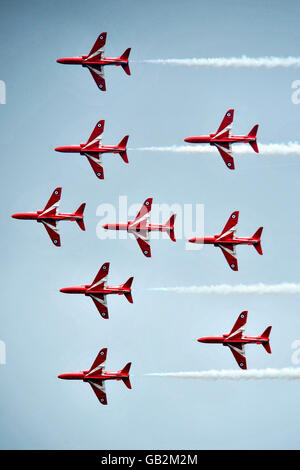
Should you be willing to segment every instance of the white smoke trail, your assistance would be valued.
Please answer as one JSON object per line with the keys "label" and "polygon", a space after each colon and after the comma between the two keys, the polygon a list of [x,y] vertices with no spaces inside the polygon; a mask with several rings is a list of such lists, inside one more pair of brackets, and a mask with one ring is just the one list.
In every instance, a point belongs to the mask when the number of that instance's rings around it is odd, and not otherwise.
{"label": "white smoke trail", "polygon": [[262,295],[300,295],[300,283],[284,283],[271,285],[267,285],[262,283],[257,284],[249,285],[238,284],[238,285],[219,284],[221,285],[201,286],[177,287],[167,287],[149,288],[149,290],[175,293],[180,294],[190,294],[213,295],[232,295],[230,294],[245,295],[253,294]]}
{"label": "white smoke trail", "polygon": [[263,380],[267,379],[274,380],[300,380],[300,368],[288,368],[276,369],[268,368],[266,369],[250,369],[242,371],[243,370],[213,370],[194,372],[180,372],[158,373],[145,374],[146,376],[157,377],[184,378],[182,379],[198,379],[206,381],[227,380],[235,381],[244,380]]}
{"label": "white smoke trail", "polygon": [[[160,147],[161,146],[143,147],[131,149],[132,150],[155,152],[182,153],[189,153],[200,154],[215,153],[217,149],[210,145],[205,144],[201,145],[184,145],[178,146],[176,145]],[[259,144],[259,150],[260,154],[268,156],[273,155],[283,155],[287,156],[294,155],[300,155],[300,144],[297,142],[289,142],[287,143],[279,143]],[[238,144],[233,147],[235,154],[253,154],[253,149],[248,145],[242,144]]]}
{"label": "white smoke trail", "polygon": [[192,66],[203,67],[228,68],[232,67],[237,68],[268,68],[270,69],[280,67],[287,68],[292,67],[296,68],[300,67],[300,57],[267,57],[251,58],[244,55],[240,57],[233,57],[227,58],[223,57],[211,58],[190,58],[180,59],[176,58],[168,59],[154,59],[144,60],[143,63],[170,65],[185,66],[194,67]]}

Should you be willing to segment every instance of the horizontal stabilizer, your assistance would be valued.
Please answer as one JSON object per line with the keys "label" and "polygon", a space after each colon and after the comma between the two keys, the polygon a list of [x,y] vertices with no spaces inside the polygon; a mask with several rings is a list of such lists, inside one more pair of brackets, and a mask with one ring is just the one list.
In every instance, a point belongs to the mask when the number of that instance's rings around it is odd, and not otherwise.
{"label": "horizontal stabilizer", "polygon": [[125,384],[128,389],[129,389],[133,388],[131,387],[131,383],[129,377],[127,378],[123,378],[122,380],[124,384]]}
{"label": "horizontal stabilizer", "polygon": [[130,68],[129,69],[129,64],[125,64],[127,65],[122,65],[123,70],[124,70],[127,75],[131,75]]}
{"label": "horizontal stabilizer", "polygon": [[121,371],[123,374],[129,374],[129,373],[131,366],[131,362],[127,363]]}
{"label": "horizontal stabilizer", "polygon": [[132,277],[131,277],[125,282],[127,283],[124,283],[122,287],[127,288],[131,288],[132,283],[134,278]]}
{"label": "horizontal stabilizer", "polygon": [[125,296],[129,303],[133,303],[133,300],[131,292],[130,293],[126,293]]}
{"label": "horizontal stabilizer", "polygon": [[263,255],[262,246],[261,247],[261,242],[259,242],[253,245],[257,252],[261,255]]}
{"label": "horizontal stabilizer", "polygon": [[130,362],[125,365],[125,366],[120,372],[125,375],[127,375],[127,377],[122,378],[123,381],[127,388],[131,389],[131,385],[129,377],[129,373],[131,366],[131,362]]}
{"label": "horizontal stabilizer", "polygon": [[[269,339],[270,334],[272,327],[273,326],[268,326],[265,331],[262,333],[261,337]],[[262,343],[262,344],[266,351],[270,354],[271,354],[271,349],[269,341]]]}
{"label": "horizontal stabilizer", "polygon": [[[125,288],[131,289],[131,286],[134,278],[132,277],[130,277],[122,287]],[[133,299],[132,296],[131,291],[129,292],[124,294],[129,303],[133,303]]]}
{"label": "horizontal stabilizer", "polygon": [[256,137],[259,125],[255,125],[251,130],[248,135],[248,137],[254,137],[254,138]]}
{"label": "horizontal stabilizer", "polygon": [[130,69],[129,67],[128,60],[131,49],[132,48],[129,48],[124,51],[124,52],[120,57],[120,59],[125,60],[127,60],[127,63],[121,65],[123,69],[127,75],[131,75]]}
{"label": "horizontal stabilizer", "polygon": [[75,212],[75,216],[81,217],[81,219],[76,220],[77,223],[81,230],[85,231],[85,226],[83,218],[83,214],[85,209],[86,204],[84,203],[79,206],[79,207]]}
{"label": "horizontal stabilizer", "polygon": [[268,327],[267,327],[265,331],[262,333],[261,337],[264,338],[269,338],[272,327],[270,326]]}
{"label": "horizontal stabilizer", "polygon": [[82,231],[85,231],[85,227],[84,220],[82,219],[78,219],[80,220],[76,220],[76,221],[78,225]]}
{"label": "horizontal stabilizer", "polygon": [[83,216],[84,211],[85,209],[86,203],[82,203],[79,207],[75,212],[75,215],[78,216]]}
{"label": "horizontal stabilizer", "polygon": [[121,153],[120,151],[120,155],[123,160],[125,163],[129,163],[129,162],[128,158],[127,153],[126,151],[122,151]]}
{"label": "horizontal stabilizer", "polygon": [[118,147],[121,149],[126,150],[126,146],[128,141],[129,135],[127,135],[119,142]]}
{"label": "horizontal stabilizer", "polygon": [[131,50],[131,48],[127,48],[124,52],[120,57],[120,59],[124,60],[128,60]]}
{"label": "horizontal stabilizer", "polygon": [[248,137],[254,138],[256,139],[252,142],[248,142],[256,153],[259,153],[258,145],[257,144],[256,137],[259,125],[255,125],[251,131],[249,132]]}
{"label": "horizontal stabilizer", "polygon": [[118,145],[118,147],[121,151],[119,153],[121,157],[125,163],[129,163],[128,157],[126,151],[126,147],[128,140],[129,136],[127,135],[122,139]]}
{"label": "horizontal stabilizer", "polygon": [[258,242],[253,245],[257,252],[261,255],[263,254],[261,243],[261,236],[263,229],[263,227],[260,227],[255,233],[252,238],[258,240]]}
{"label": "horizontal stabilizer", "polygon": [[176,242],[175,234],[174,229],[174,225],[176,217],[176,214],[173,214],[170,218],[165,224],[165,225],[167,228],[167,232],[169,235],[171,240],[175,242]]}
{"label": "horizontal stabilizer", "polygon": [[269,342],[265,343],[262,343],[263,346],[266,351],[270,354],[272,353],[271,349],[270,344]]}
{"label": "horizontal stabilizer", "polygon": [[259,153],[258,144],[257,146],[257,142],[256,140],[253,142],[249,142],[251,146],[256,153]]}

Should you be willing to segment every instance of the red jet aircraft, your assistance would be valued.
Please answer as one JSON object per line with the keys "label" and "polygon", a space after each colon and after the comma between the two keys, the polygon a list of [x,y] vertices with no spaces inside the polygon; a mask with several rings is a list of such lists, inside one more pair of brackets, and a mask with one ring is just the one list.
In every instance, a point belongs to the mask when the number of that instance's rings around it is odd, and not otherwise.
{"label": "red jet aircraft", "polygon": [[139,246],[146,257],[151,257],[151,249],[149,243],[149,231],[155,231],[166,232],[170,236],[171,240],[175,242],[174,224],[176,216],[174,213],[170,218],[165,224],[161,225],[154,225],[149,223],[150,217],[150,213],[152,205],[152,198],[148,198],[144,203],[142,207],[134,220],[126,223],[120,224],[107,224],[103,225],[103,229],[114,230],[125,230],[129,233],[133,234],[138,243]]}
{"label": "red jet aircraft", "polygon": [[81,204],[77,210],[73,213],[58,213],[57,210],[59,206],[59,202],[61,197],[62,188],[58,186],[53,192],[49,200],[44,209],[33,213],[17,213],[12,215],[13,218],[18,219],[31,220],[35,220],[41,223],[45,226],[46,230],[55,246],[61,246],[59,231],[57,225],[58,222],[64,220],[72,221],[76,221],[79,227],[84,231],[85,229],[83,214],[85,207],[85,203]]}
{"label": "red jet aircraft", "polygon": [[87,157],[88,160],[97,177],[100,179],[104,179],[104,173],[102,163],[102,154],[109,153],[119,154],[125,163],[129,163],[126,151],[126,147],[129,136],[125,136],[117,146],[102,146],[102,138],[101,136],[104,130],[105,120],[100,120],[96,125],[88,141],[84,144],[57,147],[54,151],[69,153],[78,153]]}
{"label": "red jet aircraft", "polygon": [[245,327],[247,320],[248,311],[243,311],[239,316],[235,324],[230,333],[221,336],[215,337],[203,337],[198,339],[197,342],[208,343],[216,343],[223,344],[223,346],[228,346],[231,350],[236,361],[241,369],[247,369],[247,365],[245,353],[245,344],[262,344],[265,349],[268,353],[271,353],[271,350],[269,342],[269,336],[272,328],[270,325],[260,336],[254,337],[250,337],[244,336]]}
{"label": "red jet aircraft", "polygon": [[103,348],[98,354],[93,364],[90,369],[81,372],[69,373],[58,375],[58,378],[62,379],[71,380],[81,380],[84,382],[88,382],[91,386],[101,404],[107,405],[107,398],[105,388],[105,380],[122,380],[127,387],[127,388],[131,389],[131,385],[129,376],[129,372],[131,365],[130,361],[123,369],[116,372],[105,372],[105,364],[107,353],[107,348]]}
{"label": "red jet aircraft", "polygon": [[232,143],[249,143],[255,152],[259,154],[256,138],[257,133],[258,129],[258,125],[255,125],[248,135],[244,136],[235,136],[231,135],[232,124],[233,120],[234,113],[234,109],[231,109],[226,112],[221,124],[216,133],[211,134],[207,136],[189,137],[183,140],[186,142],[191,143],[208,143],[213,146],[216,146],[218,150],[225,163],[229,169],[233,170],[235,169],[233,156],[232,155]]}
{"label": "red jet aircraft", "polygon": [[109,269],[109,263],[104,263],[100,269],[93,282],[89,285],[84,285],[64,288],[60,289],[60,292],[70,294],[83,294],[91,298],[96,306],[102,318],[107,319],[109,318],[107,305],[106,298],[107,295],[112,294],[125,295],[126,299],[131,303],[133,303],[131,292],[131,286],[133,281],[133,277],[130,277],[127,282],[118,286],[107,286],[107,280]]}
{"label": "red jet aircraft", "polygon": [[236,255],[236,245],[243,244],[249,245],[253,245],[257,252],[261,255],[263,254],[261,244],[261,235],[263,230],[263,226],[259,228],[252,237],[248,238],[244,237],[235,237],[238,221],[239,215],[239,211],[236,211],[231,214],[223,230],[220,235],[215,235],[211,237],[197,238],[193,238],[189,239],[189,242],[196,243],[212,244],[216,247],[220,247],[230,267],[234,271],[238,271],[238,263]]}
{"label": "red jet aircraft", "polygon": [[77,57],[62,58],[57,60],[58,63],[76,65],[82,65],[82,67],[86,67],[91,73],[99,89],[106,92],[106,85],[104,77],[104,66],[110,65],[121,66],[127,75],[131,75],[128,60],[131,48],[126,49],[124,53],[120,56],[116,58],[107,58],[103,56],[107,33],[103,31],[98,37],[94,45],[89,54]]}

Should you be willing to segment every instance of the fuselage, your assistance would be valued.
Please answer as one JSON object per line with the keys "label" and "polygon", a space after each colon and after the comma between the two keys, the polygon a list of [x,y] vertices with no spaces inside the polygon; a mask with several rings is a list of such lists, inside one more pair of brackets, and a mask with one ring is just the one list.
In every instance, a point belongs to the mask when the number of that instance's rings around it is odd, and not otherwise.
{"label": "fuselage", "polygon": [[233,343],[242,344],[240,343],[247,344],[261,344],[266,343],[270,340],[268,338],[260,337],[251,337],[245,336],[241,338],[230,338],[230,335],[222,335],[224,336],[208,337],[204,337],[200,338],[196,341],[206,343],[217,343],[222,344],[225,346],[229,344],[235,344]]}
{"label": "fuselage", "polygon": [[81,380],[85,381],[94,380],[121,380],[125,378],[128,378],[130,376],[127,374],[121,373],[121,371],[113,372],[103,372],[96,375],[94,373],[92,377],[87,376],[87,375],[89,371],[80,371],[82,372],[65,373],[58,376],[58,378],[68,380]]}
{"label": "fuselage", "polygon": [[197,238],[197,237],[189,239],[189,241],[193,243],[204,244],[212,244],[216,246],[220,244],[225,245],[237,245],[242,244],[249,245],[253,245],[259,242],[259,240],[252,237],[238,237],[230,239],[231,238],[226,238],[222,239],[221,235],[214,235],[216,236]]}
{"label": "fuselage", "polygon": [[106,295],[111,294],[116,294],[120,295],[127,294],[131,292],[130,288],[123,287],[122,285],[118,286],[108,286],[108,285],[102,288],[98,287],[97,290],[93,289],[94,290],[90,290],[88,289],[92,286],[90,285],[83,285],[79,286],[73,286],[60,289],[60,292],[70,294],[83,294],[87,296],[92,296],[96,294],[102,294]]}
{"label": "fuselage", "polygon": [[63,221],[61,220],[74,221],[83,220],[83,216],[78,216],[72,213],[57,213],[56,215],[46,216],[44,217],[40,215],[44,212],[42,211],[36,211],[38,212],[18,213],[14,214],[13,213],[12,218],[25,220],[35,220],[38,222],[47,221]]}
{"label": "fuselage", "polygon": [[83,55],[83,56],[74,57],[70,57],[57,59],[57,63],[73,65],[83,65],[81,66],[86,67],[89,65],[96,65],[101,66],[114,65],[119,66],[128,64],[128,60],[123,59],[119,58],[109,58],[104,57],[100,59],[94,60],[89,60],[87,61],[88,56],[87,55]]}
{"label": "fuselage", "polygon": [[86,153],[90,154],[109,153],[115,153],[117,154],[121,152],[124,152],[124,148],[121,148],[117,146],[100,146],[102,147],[96,146],[88,146],[88,144],[80,144],[78,145],[74,145],[55,147],[55,151],[67,153],[79,153],[82,155],[86,154]]}
{"label": "fuselage", "polygon": [[170,227],[166,225],[148,224],[144,227],[140,228],[131,227],[131,224],[134,223],[130,221],[126,223],[114,224],[107,224],[103,225],[103,228],[109,230],[124,230],[129,232],[150,231],[161,231],[161,232],[170,230]]}
{"label": "fuselage", "polygon": [[188,143],[206,143],[211,145],[215,145],[216,143],[220,144],[237,143],[246,143],[255,142],[256,138],[255,137],[243,136],[239,136],[221,137],[220,139],[216,138],[215,139],[216,134],[209,134],[211,135],[203,136],[198,136],[185,138],[184,141]]}

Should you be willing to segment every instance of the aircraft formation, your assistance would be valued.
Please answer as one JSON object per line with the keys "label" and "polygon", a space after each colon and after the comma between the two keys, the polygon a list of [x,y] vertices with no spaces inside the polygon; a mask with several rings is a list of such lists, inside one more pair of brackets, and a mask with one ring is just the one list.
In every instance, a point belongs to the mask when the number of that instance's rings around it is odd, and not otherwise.
{"label": "aircraft formation", "polygon": [[[148,197],[144,202],[135,219],[121,223],[109,223],[102,226],[106,230],[125,231],[133,235],[145,257],[151,258],[150,236],[151,232],[165,232],[172,241],[176,243],[175,228],[176,214],[172,214],[165,224],[151,224],[150,219],[153,197]],[[97,123],[87,142],[79,144],[56,147],[55,151],[67,153],[77,153],[87,158],[97,178],[104,179],[103,161],[102,156],[109,153],[119,155],[125,163],[129,163],[127,153],[128,134],[116,146],[102,145],[102,135],[104,130],[105,120],[101,119]],[[263,227],[260,227],[251,237],[237,237],[236,232],[239,216],[239,211],[232,212],[220,235],[190,238],[188,242],[195,243],[210,244],[221,249],[230,268],[234,271],[238,271],[238,263],[236,251],[236,245],[252,245],[260,255],[262,255],[261,238]],[[106,296],[115,294],[125,296],[129,303],[134,303],[131,292],[133,277],[129,278],[124,284],[113,286],[107,284],[110,262],[104,262],[92,283],[77,286],[60,288],[60,292],[68,294],[82,294],[92,299],[102,319],[109,319]],[[217,148],[227,167],[231,170],[235,170],[232,148],[233,143],[248,143],[258,153],[257,137],[258,125],[254,126],[248,135],[238,136],[231,134],[234,113],[234,109],[228,109],[216,133],[202,136],[184,138],[187,143],[208,144]],[[81,204],[74,213],[63,213],[57,212],[63,188],[57,187],[53,192],[44,209],[33,212],[16,213],[11,216],[15,219],[34,220],[43,224],[53,244],[58,247],[62,246],[57,223],[63,221],[75,221],[81,230],[85,231],[84,216],[85,203]],[[57,59],[57,63],[79,65],[88,69],[101,91],[106,91],[106,83],[104,77],[104,67],[110,65],[121,66],[128,76],[130,74],[129,61],[130,47],[118,58],[104,58],[104,48],[108,34],[104,31],[98,37],[89,54],[80,56]],[[89,383],[101,404],[107,405],[105,386],[107,380],[121,380],[130,390],[131,386],[129,375],[131,363],[127,364],[124,368],[116,372],[105,372],[105,363],[108,349],[104,348],[100,350],[90,369],[79,372],[61,374],[57,378],[71,380],[79,380]],[[250,337],[244,336],[244,328],[246,324],[248,311],[242,311],[230,333],[215,337],[201,337],[197,341],[203,343],[217,343],[229,347],[240,369],[248,369],[245,353],[245,344],[262,344],[268,353],[271,353],[269,338],[271,327],[269,327],[259,336]]]}

